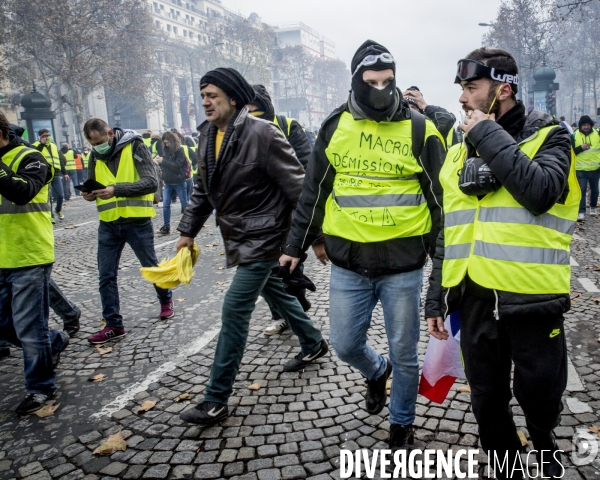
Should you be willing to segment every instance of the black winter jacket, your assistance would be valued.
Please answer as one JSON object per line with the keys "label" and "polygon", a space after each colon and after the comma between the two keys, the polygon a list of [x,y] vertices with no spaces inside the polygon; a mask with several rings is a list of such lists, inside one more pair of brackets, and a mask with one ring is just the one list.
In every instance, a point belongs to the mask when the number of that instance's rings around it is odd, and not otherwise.
{"label": "black winter jacket", "polygon": [[[331,261],[336,265],[366,276],[373,276],[411,271],[420,268],[425,264],[428,253],[433,257],[435,241],[441,226],[441,211],[442,193],[438,180],[438,176],[445,157],[445,147],[437,136],[430,136],[425,143],[419,161],[424,171],[418,177],[429,208],[432,220],[432,231],[427,235],[395,239],[382,242],[363,243],[354,242],[337,236],[324,235],[326,251]],[[327,157],[325,152],[338,125],[341,114],[350,110],[347,103],[334,111],[324,122],[319,132],[307,170],[301,197],[294,215],[294,223],[282,252],[294,257],[301,257],[316,237],[324,221],[326,202],[332,191],[336,172]],[[400,121],[410,118],[410,109],[405,101],[401,101],[396,114],[392,121]]]}
{"label": "black winter jacket", "polygon": [[189,164],[182,146],[181,145],[172,157],[167,148],[164,149],[164,155],[160,164],[160,168],[162,173],[162,180],[167,184],[180,184],[185,182],[188,177],[187,175],[189,168]]}
{"label": "black winter jacket", "polygon": [[[571,161],[571,146],[569,133],[547,114],[535,110],[526,118],[524,106],[520,103],[500,118],[497,123],[490,120],[483,121],[474,127],[466,137],[467,155],[472,156],[477,152],[501,183],[517,201],[534,215],[540,215],[548,211],[556,202],[564,202],[568,193],[568,178]],[[570,310],[570,295],[535,295],[496,291],[498,304],[497,309],[500,317],[511,315],[558,315]],[[442,267],[444,256],[444,235],[442,229],[437,240],[437,244],[425,307],[425,318],[444,316],[457,309],[464,289],[465,280],[458,286],[447,289],[442,287]],[[550,125],[557,125],[556,129],[551,132],[534,158],[530,160],[518,147],[518,143],[535,135],[539,129]]]}
{"label": "black winter jacket", "polygon": [[425,116],[431,120],[434,124],[440,133],[442,137],[446,140],[449,133],[453,128],[456,118],[452,113],[441,107],[432,105],[427,105],[424,111]]}
{"label": "black winter jacket", "polygon": [[292,148],[281,132],[273,123],[248,115],[248,110],[244,107],[234,121],[231,136],[227,144],[223,145],[209,185],[207,177],[208,121],[199,126],[200,140],[198,151],[198,177],[189,203],[179,224],[178,229],[182,236],[194,238],[216,208],[216,220],[224,239],[228,267],[255,262],[277,260],[280,255],[280,249],[291,225],[291,216],[301,191],[304,174],[304,169],[296,157]]}

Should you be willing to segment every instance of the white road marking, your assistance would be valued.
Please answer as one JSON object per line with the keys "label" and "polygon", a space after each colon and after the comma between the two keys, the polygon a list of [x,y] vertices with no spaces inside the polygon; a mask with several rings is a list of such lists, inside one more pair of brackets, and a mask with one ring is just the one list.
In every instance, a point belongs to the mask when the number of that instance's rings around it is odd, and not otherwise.
{"label": "white road marking", "polygon": [[576,370],[575,366],[574,366],[571,361],[568,357],[568,380],[566,390],[570,392],[574,392],[585,391],[585,388]]}
{"label": "white road marking", "polygon": [[567,405],[570,411],[575,414],[588,413],[593,412],[592,408],[585,402],[583,402],[576,398],[571,397],[567,397],[566,400]]}
{"label": "white road marking", "polygon": [[177,365],[185,360],[189,357],[196,354],[212,340],[213,340],[220,330],[220,324],[211,328],[205,332],[202,336],[186,345],[179,350],[179,354],[171,360],[164,363],[146,377],[143,381],[136,383],[125,389],[124,393],[119,396],[109,404],[105,405],[99,412],[91,415],[94,418],[100,418],[111,415],[121,410],[139,393],[147,390],[150,384],[155,383],[167,373],[177,368]]}
{"label": "white road marking", "polygon": [[158,248],[168,245],[178,242],[179,238],[174,240],[166,242],[156,245],[155,244],[155,249]]}
{"label": "white road marking", "polygon": [[598,254],[599,256],[600,254],[600,248],[595,247],[597,248],[592,247],[591,250]]}
{"label": "white road marking", "polygon": [[591,279],[585,278],[578,278],[579,283],[589,292],[600,292],[600,290]]}
{"label": "white road marking", "polygon": [[578,267],[579,265],[576,260],[572,257],[570,257],[570,266],[574,267]]}
{"label": "white road marking", "polygon": [[97,223],[97,220],[92,220],[94,221],[90,221],[79,224],[74,225],[74,227],[78,227],[93,223]]}

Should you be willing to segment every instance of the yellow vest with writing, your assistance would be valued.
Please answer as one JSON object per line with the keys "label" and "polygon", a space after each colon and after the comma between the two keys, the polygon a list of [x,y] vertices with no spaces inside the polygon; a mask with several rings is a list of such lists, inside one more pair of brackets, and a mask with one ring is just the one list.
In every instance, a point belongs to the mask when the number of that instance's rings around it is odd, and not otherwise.
{"label": "yellow vest with writing", "polygon": [[[54,235],[51,220],[51,209],[49,201],[49,189],[47,183],[30,202],[25,205],[16,205],[0,195],[0,269],[7,269],[29,267],[54,263]],[[0,161],[9,167],[16,174],[21,162],[28,154],[38,151],[22,146],[18,146],[5,154]],[[48,166],[52,170],[52,166]]]}
{"label": "yellow vest with writing", "polygon": [[[149,194],[137,197],[113,197],[107,200],[96,199],[97,210],[101,221],[108,222],[114,221],[120,218],[150,218],[156,215],[153,205],[154,193]],[[120,160],[116,176],[112,174],[104,161],[97,159],[95,166],[95,177],[98,182],[106,186],[110,186],[120,183],[133,183],[139,180],[139,175],[135,167],[132,147],[132,143],[128,143],[121,151]]]}
{"label": "yellow vest with writing", "polygon": [[[344,112],[326,150],[327,157],[336,172],[333,189],[327,201],[323,232],[359,243],[369,243],[427,234],[431,229],[430,213],[418,179],[423,170],[412,152],[411,121],[389,122],[377,122],[369,120],[354,120],[350,113]],[[431,121],[426,120],[426,139],[434,134],[443,142],[439,133]]]}
{"label": "yellow vest with writing", "polygon": [[[477,283],[485,288],[525,294],[568,294],[570,290],[570,244],[576,221],[581,194],[575,172],[575,160],[573,152],[568,180],[569,193],[564,204],[556,204],[546,213],[536,216],[520,205],[504,187],[481,198],[463,194],[458,186],[459,171],[463,166],[466,155],[465,143],[455,145],[449,150],[439,178],[444,191],[444,226],[445,248],[442,276],[442,286],[451,287],[458,285],[467,274]],[[532,160],[556,125],[539,129],[536,136],[521,143],[518,148]]]}
{"label": "yellow vest with writing", "polygon": [[[40,153],[43,155],[49,165],[53,167],[55,171],[60,172],[61,168],[58,149],[56,145],[48,140],[47,140],[46,144],[47,146],[49,141],[50,151],[45,145]],[[34,147],[37,147],[42,143],[38,141],[33,144]]]}
{"label": "yellow vest with writing", "polygon": [[575,147],[579,147],[583,144],[586,143],[590,145],[589,149],[576,155],[576,169],[582,171],[593,171],[600,168],[600,134],[595,130],[593,128],[587,136],[580,131],[576,131],[574,135]]}

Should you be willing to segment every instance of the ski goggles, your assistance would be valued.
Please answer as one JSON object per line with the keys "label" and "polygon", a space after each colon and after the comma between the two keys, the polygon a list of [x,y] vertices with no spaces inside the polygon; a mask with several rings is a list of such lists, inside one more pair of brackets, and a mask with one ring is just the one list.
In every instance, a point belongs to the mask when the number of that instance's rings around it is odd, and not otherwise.
{"label": "ski goggles", "polygon": [[376,64],[380,60],[384,63],[394,63],[394,59],[391,53],[384,53],[377,55],[369,55],[364,58],[357,66],[354,71],[352,75],[354,76],[361,67],[366,66],[370,66]]}
{"label": "ski goggles", "polygon": [[504,71],[487,66],[480,62],[468,59],[460,59],[457,65],[457,72],[454,83],[460,83],[463,81],[468,81],[483,78],[488,78],[503,83],[509,83],[511,86],[514,92],[517,92],[519,83],[519,75],[508,73]]}

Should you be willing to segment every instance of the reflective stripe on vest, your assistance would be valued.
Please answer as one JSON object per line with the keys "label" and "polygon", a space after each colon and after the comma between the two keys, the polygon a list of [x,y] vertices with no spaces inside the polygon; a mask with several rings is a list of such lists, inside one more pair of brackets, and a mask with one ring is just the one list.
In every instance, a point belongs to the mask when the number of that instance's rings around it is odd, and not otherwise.
{"label": "reflective stripe on vest", "polygon": [[[47,183],[28,204],[22,206],[14,204],[0,195],[0,269],[7,268],[19,268],[50,264],[54,262],[54,236],[51,218],[49,199],[49,188]],[[16,174],[21,162],[29,153],[39,153],[35,150],[24,146],[18,146],[6,153],[0,160]]]}
{"label": "reflective stripe on vest", "polygon": [[586,135],[579,131],[576,132],[574,138],[575,147],[579,147],[585,143],[590,144],[590,149],[583,151],[576,156],[576,169],[582,171],[593,171],[600,168],[600,135],[596,130],[592,129],[588,135]]}
{"label": "reflective stripe on vest", "polygon": [[[462,144],[450,148],[440,175],[440,181],[444,190],[444,226],[445,248],[442,276],[443,287],[451,287],[459,284],[467,273],[477,283],[487,288],[526,294],[562,294],[570,292],[570,244],[576,221],[581,194],[575,172],[575,160],[573,152],[568,180],[569,193],[564,204],[556,204],[546,213],[536,216],[520,205],[504,187],[481,198],[464,195],[458,187],[458,173],[466,158],[466,147]],[[520,144],[520,150],[532,160],[555,126],[541,128],[534,137]]]}
{"label": "reflective stripe on vest", "polygon": [[[157,215],[153,206],[154,192],[146,195],[138,197],[114,197],[108,200],[96,199],[97,210],[101,221],[108,222],[114,221],[120,218],[150,218]],[[97,181],[107,186],[114,185],[120,183],[133,183],[139,180],[139,175],[135,166],[133,155],[132,143],[128,143],[122,150],[120,154],[120,159],[116,177],[111,172],[104,161],[97,159],[95,167],[95,176]]]}
{"label": "reflective stripe on vest", "polygon": [[[59,152],[57,146],[51,142],[49,144],[50,148],[50,152],[46,146],[43,147],[41,153],[44,157],[49,165],[53,167],[56,172],[60,172],[61,168],[59,156]],[[33,144],[34,147],[38,147],[41,143],[38,141]],[[47,140],[46,145],[48,145],[49,140]]]}
{"label": "reflective stripe on vest", "polygon": [[[424,170],[412,154],[411,121],[377,123],[369,120],[355,120],[349,112],[343,112],[326,151],[327,157],[336,172],[332,193],[327,200],[323,228],[324,233],[363,243],[379,242],[399,238],[424,235],[431,230],[431,219],[429,210],[417,176]],[[443,140],[431,121],[426,121],[426,137],[434,135]]]}
{"label": "reflective stripe on vest", "polygon": [[76,166],[75,157],[73,150],[68,150],[64,155],[66,159],[66,163],[65,168],[68,171],[72,170],[76,170]]}

